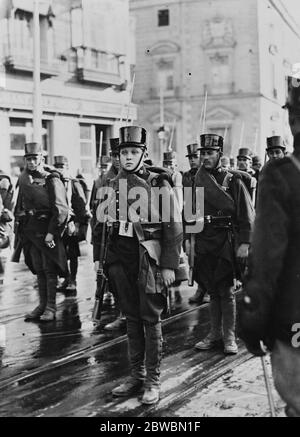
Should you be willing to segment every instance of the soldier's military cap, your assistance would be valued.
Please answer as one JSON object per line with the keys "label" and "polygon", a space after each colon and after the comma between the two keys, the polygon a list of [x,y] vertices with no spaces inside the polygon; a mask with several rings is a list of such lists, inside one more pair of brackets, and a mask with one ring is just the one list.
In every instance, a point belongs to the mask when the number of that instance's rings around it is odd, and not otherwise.
{"label": "soldier's military cap", "polygon": [[98,160],[98,168],[107,168],[111,162],[111,160],[109,156],[103,155],[104,156],[100,156]]}
{"label": "soldier's military cap", "polygon": [[41,144],[36,142],[25,143],[25,152],[24,157],[32,156],[43,155],[43,149]]}
{"label": "soldier's military cap", "polygon": [[238,152],[238,154],[237,158],[244,157],[248,158],[246,159],[252,160],[252,151],[248,148],[240,148]]}
{"label": "soldier's military cap", "polygon": [[273,136],[267,138],[267,146],[266,150],[268,150],[276,148],[280,148],[283,150],[287,149],[286,148],[285,144],[281,136]]}
{"label": "soldier's military cap", "polygon": [[110,138],[109,142],[110,144],[110,149],[111,153],[116,154],[114,153],[119,153],[119,138]]}
{"label": "soldier's military cap", "polygon": [[285,109],[288,109],[294,113],[294,114],[298,114],[300,117],[300,78],[298,77],[292,76],[288,76],[287,79],[288,91],[286,104],[282,107]]}
{"label": "soldier's military cap", "polygon": [[197,143],[194,143],[187,145],[187,153],[186,157],[188,157],[199,153],[199,144]]}
{"label": "soldier's military cap", "polygon": [[163,153],[163,162],[171,162],[177,159],[177,156],[175,151],[168,151]]}
{"label": "soldier's military cap", "polygon": [[256,155],[252,157],[252,164],[255,165],[262,164],[262,161],[260,157]]}
{"label": "soldier's military cap", "polygon": [[223,137],[216,134],[204,134],[200,135],[200,150],[204,149],[219,150],[223,151]]}
{"label": "soldier's military cap", "polygon": [[139,147],[144,149],[147,148],[147,133],[145,129],[141,127],[137,126],[124,126],[126,127],[121,127],[119,131],[119,148],[126,147]]}
{"label": "soldier's military cap", "polygon": [[68,165],[68,161],[67,157],[66,157],[62,155],[56,155],[58,156],[54,156],[54,167],[60,167],[66,165]]}

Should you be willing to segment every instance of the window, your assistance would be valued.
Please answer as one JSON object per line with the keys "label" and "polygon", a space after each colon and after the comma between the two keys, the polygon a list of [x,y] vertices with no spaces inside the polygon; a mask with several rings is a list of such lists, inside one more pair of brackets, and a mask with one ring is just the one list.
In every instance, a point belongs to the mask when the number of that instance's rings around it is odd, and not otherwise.
{"label": "window", "polygon": [[167,9],[163,9],[165,10],[159,10],[158,13],[158,26],[160,27],[165,26],[169,26],[169,10]]}
{"label": "window", "polygon": [[80,124],[80,154],[81,170],[84,175],[92,175],[94,166],[94,161],[95,139],[95,126],[87,124]]}
{"label": "window", "polygon": [[[12,174],[18,173],[17,168],[22,168],[24,165],[24,147],[26,142],[31,142],[33,139],[33,129],[32,120],[25,119],[19,118],[10,118],[10,158],[11,164]],[[47,157],[49,149],[49,122],[44,120],[42,123],[42,142],[46,160],[47,160]]]}
{"label": "window", "polygon": [[157,72],[157,78],[159,86],[164,91],[174,91],[174,62],[171,60],[162,59],[158,62],[157,67],[158,67]]}

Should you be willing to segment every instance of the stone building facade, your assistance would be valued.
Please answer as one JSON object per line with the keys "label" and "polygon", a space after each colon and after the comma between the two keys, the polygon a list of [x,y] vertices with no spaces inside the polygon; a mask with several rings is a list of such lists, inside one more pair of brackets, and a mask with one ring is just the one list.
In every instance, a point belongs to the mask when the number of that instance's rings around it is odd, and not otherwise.
{"label": "stone building facade", "polygon": [[[41,79],[43,140],[47,160],[51,165],[54,155],[62,154],[68,156],[72,173],[80,171],[91,181],[97,172],[96,165],[100,150],[100,135],[103,139],[102,155],[107,153],[107,139],[118,135],[118,129],[122,123],[122,118],[136,119],[136,106],[129,104],[132,73],[135,61],[134,38],[134,30],[129,14],[129,0],[53,0],[40,2]],[[24,142],[32,140],[33,80],[33,0],[0,0],[0,168],[16,176],[23,164]]]}
{"label": "stone building facade", "polygon": [[[187,168],[186,145],[196,140],[203,130],[225,135],[225,154],[236,157],[239,146],[249,147],[263,158],[266,136],[281,135],[290,143],[291,139],[285,111],[280,108],[285,102],[285,76],[290,73],[294,64],[300,61],[300,30],[293,18],[296,11],[288,11],[282,0],[170,0],[166,3],[158,0],[131,0],[131,13],[135,20],[136,32],[136,81],[133,101],[139,106],[138,121],[151,131],[154,161],[161,162],[163,151],[170,146],[177,151],[180,168]],[[208,97],[204,126],[200,120],[206,92]],[[157,133],[163,121],[166,133]]]}

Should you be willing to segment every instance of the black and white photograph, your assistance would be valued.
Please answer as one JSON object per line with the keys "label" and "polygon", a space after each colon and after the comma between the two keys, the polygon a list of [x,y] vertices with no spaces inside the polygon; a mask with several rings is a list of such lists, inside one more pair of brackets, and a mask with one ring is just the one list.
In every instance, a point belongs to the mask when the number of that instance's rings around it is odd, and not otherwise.
{"label": "black and white photograph", "polygon": [[0,418],[81,418],[96,431],[131,435],[146,432],[208,432],[208,418],[237,418],[300,417],[300,0],[0,0]]}

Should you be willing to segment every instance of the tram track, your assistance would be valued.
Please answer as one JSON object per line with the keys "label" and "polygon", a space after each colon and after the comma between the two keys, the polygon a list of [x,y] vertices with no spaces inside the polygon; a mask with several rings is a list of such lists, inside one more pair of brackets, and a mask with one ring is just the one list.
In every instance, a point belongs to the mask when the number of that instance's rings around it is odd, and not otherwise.
{"label": "tram track", "polygon": [[[40,377],[48,372],[51,372],[60,368],[74,363],[78,360],[86,358],[93,355],[93,354],[101,352],[113,347],[127,340],[127,335],[125,334],[109,340],[85,347],[43,365],[36,370],[26,372],[21,372],[17,374],[0,381],[0,392],[10,387],[16,387],[24,385],[29,382]],[[190,314],[197,312],[198,310],[206,308],[209,304],[203,304],[176,314],[165,319],[162,322],[163,327],[167,326],[175,321],[180,319]]]}

